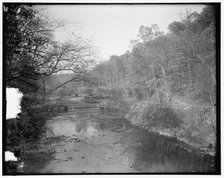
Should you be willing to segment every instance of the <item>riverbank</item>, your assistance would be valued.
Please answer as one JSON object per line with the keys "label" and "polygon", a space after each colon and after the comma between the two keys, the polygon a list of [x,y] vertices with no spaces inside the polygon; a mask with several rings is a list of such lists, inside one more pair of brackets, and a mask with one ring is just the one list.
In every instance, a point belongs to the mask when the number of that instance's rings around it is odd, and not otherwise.
{"label": "riverbank", "polygon": [[[60,115],[49,120],[46,124],[52,131],[54,135],[50,134],[40,143],[38,148],[32,147],[29,153],[27,149],[26,154],[31,154],[34,162],[35,156],[39,156],[47,158],[40,168],[37,163],[29,161],[24,161],[25,165],[25,173],[49,174],[54,173],[123,173],[178,172],[210,172],[214,171],[213,166],[213,157],[202,154],[185,143],[169,137],[150,132],[140,127],[133,125],[119,114],[103,111],[99,111],[94,113],[89,113]],[[46,153],[50,153],[50,157],[36,150],[47,150]],[[44,160],[37,159],[38,164]]]}
{"label": "riverbank", "polygon": [[204,114],[203,119],[201,115],[202,110],[195,108],[172,108],[165,106],[152,105],[149,101],[139,101],[131,105],[129,111],[123,116],[133,124],[140,127],[153,132],[170,137],[172,137],[185,142],[193,147],[201,150],[201,151],[211,155],[215,155],[215,147],[214,149],[215,141],[215,136],[213,128],[211,123],[211,119],[208,118],[209,115],[208,112],[206,117]]}
{"label": "riverbank", "polygon": [[[76,100],[71,102],[63,102],[62,105],[68,106],[68,112],[59,113],[46,119],[45,125],[48,129],[46,130],[45,135],[41,135],[39,139],[31,139],[23,143],[23,153],[19,162],[16,174],[76,173],[110,173],[169,172],[214,172],[214,157],[201,152],[185,142],[179,141],[175,137],[158,134],[158,130],[149,130],[149,128],[144,127],[146,124],[142,122],[140,115],[144,111],[144,107],[147,103],[143,102],[129,101],[112,101],[108,104],[109,108],[100,109],[96,107],[94,102],[90,108],[90,103],[87,103],[89,107],[84,107],[85,102],[76,98]],[[124,118],[124,114],[132,116],[134,111],[138,113],[132,121]],[[130,106],[133,112],[127,110]],[[120,108],[124,112],[119,112]],[[142,118],[146,118],[143,113]]]}

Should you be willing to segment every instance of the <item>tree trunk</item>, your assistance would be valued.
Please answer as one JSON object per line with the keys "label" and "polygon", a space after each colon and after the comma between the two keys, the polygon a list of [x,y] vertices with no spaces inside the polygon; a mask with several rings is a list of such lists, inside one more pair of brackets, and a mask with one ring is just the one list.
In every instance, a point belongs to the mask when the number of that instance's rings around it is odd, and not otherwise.
{"label": "tree trunk", "polygon": [[[163,75],[165,87],[165,91],[167,102],[167,104],[169,104],[171,95],[169,91],[168,85],[167,82],[167,78],[164,66],[161,66],[162,68]],[[170,98],[169,96],[170,94]]]}
{"label": "tree trunk", "polygon": [[[150,88],[147,78],[147,76],[145,76],[146,89],[148,87],[147,94],[149,100],[150,98],[150,91],[149,93]],[[148,85],[147,84],[148,82]]]}
{"label": "tree trunk", "polygon": [[45,83],[44,81],[43,94],[43,106],[45,103]]}
{"label": "tree trunk", "polygon": [[193,87],[192,74],[190,63],[189,62],[187,63],[189,74],[189,78],[190,88],[192,88]]}
{"label": "tree trunk", "polygon": [[178,87],[182,86],[181,85],[180,77],[179,73],[177,73],[177,77]]}
{"label": "tree trunk", "polygon": [[164,80],[165,88],[165,90],[168,90],[168,88],[167,85],[168,87],[167,82],[167,78],[164,66],[161,66]]}
{"label": "tree trunk", "polygon": [[160,105],[160,99],[157,86],[157,82],[154,69],[152,65],[152,67],[153,75],[155,88],[158,102]]}
{"label": "tree trunk", "polygon": [[43,77],[42,75],[41,78],[41,79],[43,83],[43,94],[42,103],[44,106],[45,102],[45,98],[46,92],[45,94],[46,90],[46,83],[44,78]]}
{"label": "tree trunk", "polygon": [[117,73],[116,76],[116,86],[118,89],[119,85],[119,73]]}
{"label": "tree trunk", "polygon": [[106,82],[107,87],[110,88],[110,82],[109,78],[107,74],[105,74]]}

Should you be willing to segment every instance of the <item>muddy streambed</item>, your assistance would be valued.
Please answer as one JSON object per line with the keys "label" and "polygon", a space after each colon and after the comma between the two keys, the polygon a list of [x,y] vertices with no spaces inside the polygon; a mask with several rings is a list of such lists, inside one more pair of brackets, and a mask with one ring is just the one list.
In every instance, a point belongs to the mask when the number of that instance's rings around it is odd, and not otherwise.
{"label": "muddy streambed", "polygon": [[[33,169],[31,173],[40,173],[44,174],[49,173],[139,173],[162,172],[211,172],[215,171],[214,168],[213,157],[198,152],[198,151],[191,148],[183,142],[180,142],[175,139],[149,132],[145,130],[130,124],[126,119],[120,118],[120,116],[112,113],[104,113],[95,110],[94,112],[73,113],[59,116],[47,121],[46,126],[52,131],[47,131],[46,135],[46,139],[42,140],[41,144],[45,154],[41,156],[48,158],[37,169]],[[34,167],[35,161],[35,154],[33,154],[33,161],[25,163],[26,165],[26,170],[30,170],[29,167]],[[37,160],[41,155],[40,153],[36,158]]]}

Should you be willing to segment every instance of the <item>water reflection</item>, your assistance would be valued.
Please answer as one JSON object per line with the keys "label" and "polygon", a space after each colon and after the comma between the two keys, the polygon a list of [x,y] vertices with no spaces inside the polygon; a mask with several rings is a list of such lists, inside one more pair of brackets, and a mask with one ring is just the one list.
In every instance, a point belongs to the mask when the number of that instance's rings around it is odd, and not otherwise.
{"label": "water reflection", "polygon": [[[214,172],[214,162],[213,157],[208,155],[204,155],[193,149],[183,142],[178,141],[175,139],[148,132],[138,127],[134,127],[129,124],[126,119],[116,118],[112,118],[108,119],[102,118],[89,118],[91,119],[69,120],[71,119],[57,120],[52,120],[47,122],[47,127],[49,127],[56,136],[67,136],[82,135],[92,139],[92,136],[98,135],[100,137],[104,131],[109,131],[110,135],[106,135],[106,140],[113,140],[111,135],[115,133],[120,135],[123,139],[122,143],[125,147],[129,158],[133,160],[131,166],[138,172],[208,172]],[[77,152],[73,149],[78,146],[73,142],[65,144],[59,154],[57,154],[56,159],[61,160],[77,159]],[[94,147],[94,145],[85,145],[85,149],[86,148],[90,149]],[[118,139],[114,145],[114,147],[121,143]],[[52,137],[53,135],[49,132],[47,137]],[[125,125],[126,130],[120,129],[118,128],[124,128]],[[87,150],[86,156],[90,156]],[[95,157],[90,160],[94,162]],[[121,132],[116,132],[117,130],[121,130]],[[103,144],[102,148],[106,146]],[[69,163],[62,163],[67,165]],[[113,167],[111,164],[111,170]],[[82,151],[84,148],[81,148]]]}
{"label": "water reflection", "polygon": [[141,134],[138,133],[134,134],[132,132],[132,139],[135,140],[136,144],[133,144],[132,147],[129,147],[134,157],[134,162],[133,166],[137,169],[142,172],[214,172],[213,158],[212,156],[200,154],[197,150],[192,149],[183,143],[171,138],[166,137],[151,133]]}
{"label": "water reflection", "polygon": [[81,120],[76,122],[73,122],[69,120],[58,120],[56,121],[52,120],[46,123],[47,127],[55,134],[53,135],[49,130],[47,133],[47,138],[55,136],[66,136],[79,135],[83,135],[90,136],[98,134],[100,131],[100,124],[96,122],[86,122],[85,120]]}

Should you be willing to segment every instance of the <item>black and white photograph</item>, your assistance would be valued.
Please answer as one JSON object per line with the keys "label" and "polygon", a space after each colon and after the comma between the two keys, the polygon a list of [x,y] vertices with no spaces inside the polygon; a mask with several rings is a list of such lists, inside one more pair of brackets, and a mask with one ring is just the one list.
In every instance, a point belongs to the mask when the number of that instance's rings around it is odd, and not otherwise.
{"label": "black and white photograph", "polygon": [[220,68],[221,3],[83,3],[60,3],[2,2],[2,151],[2,175],[59,175],[120,174],[169,174],[221,175],[220,102]]}

